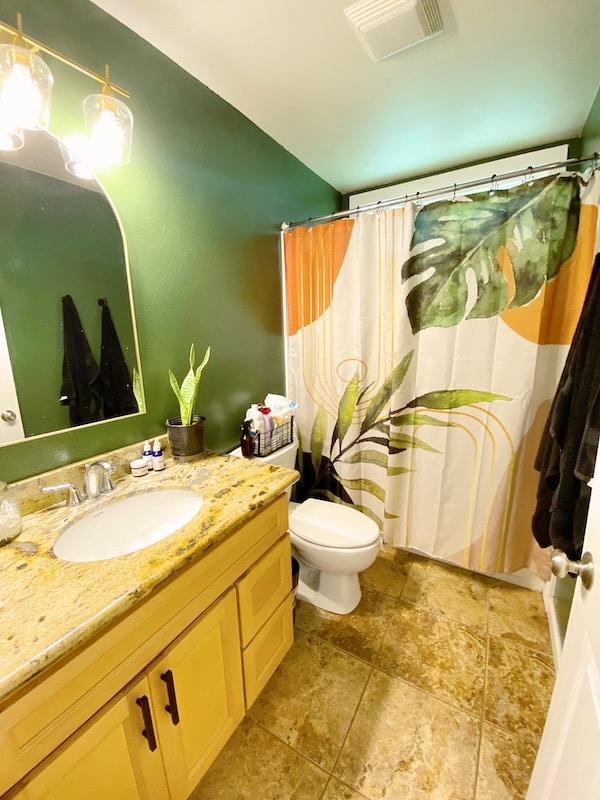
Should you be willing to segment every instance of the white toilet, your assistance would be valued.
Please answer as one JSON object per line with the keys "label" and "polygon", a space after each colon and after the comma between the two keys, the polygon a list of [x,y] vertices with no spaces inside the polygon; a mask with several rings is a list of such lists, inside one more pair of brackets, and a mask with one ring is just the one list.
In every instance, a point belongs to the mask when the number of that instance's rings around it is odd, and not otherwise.
{"label": "white toilet", "polygon": [[[292,551],[300,566],[297,597],[325,610],[340,614],[348,614],[358,605],[361,595],[358,573],[364,571],[374,563],[380,547],[381,538],[377,525],[367,516],[353,508],[332,502],[309,498],[300,504],[290,503],[289,522]],[[294,442],[268,455],[254,460],[266,464],[274,464],[294,469],[298,442]],[[241,456],[241,451],[238,447],[231,455]],[[291,497],[291,487],[287,493]]]}

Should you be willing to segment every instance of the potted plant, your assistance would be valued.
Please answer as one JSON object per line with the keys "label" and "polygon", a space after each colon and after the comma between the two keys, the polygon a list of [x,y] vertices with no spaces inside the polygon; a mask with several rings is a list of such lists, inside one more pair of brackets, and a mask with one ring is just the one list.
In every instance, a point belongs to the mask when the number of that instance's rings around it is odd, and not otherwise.
{"label": "potted plant", "polygon": [[179,403],[180,416],[167,419],[166,424],[171,452],[173,456],[192,456],[204,451],[204,427],[205,417],[193,414],[194,407],[197,396],[202,371],[209,361],[211,350],[210,345],[206,351],[201,364],[195,369],[195,348],[193,343],[190,349],[189,360],[190,368],[188,372],[180,386],[173,372],[169,370],[170,383]]}

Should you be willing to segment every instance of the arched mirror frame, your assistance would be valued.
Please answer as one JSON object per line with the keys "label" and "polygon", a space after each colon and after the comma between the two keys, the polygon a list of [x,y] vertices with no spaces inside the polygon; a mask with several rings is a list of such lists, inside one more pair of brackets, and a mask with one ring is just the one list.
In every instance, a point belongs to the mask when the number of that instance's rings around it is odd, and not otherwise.
{"label": "arched mirror frame", "polygon": [[[118,240],[119,257],[122,261],[123,274],[119,279],[123,284],[123,289],[127,291],[126,303],[128,314],[128,321],[120,327],[125,329],[130,321],[131,329],[126,331],[124,352],[132,380],[134,376],[134,366],[139,378],[136,391],[139,407],[137,411],[131,412],[131,416],[145,413],[145,404],[141,374],[141,365],[130,269],[128,248],[122,224],[119,216],[111,198],[97,176],[93,176],[96,186],[95,195],[102,198],[118,233]],[[27,428],[19,430],[22,414],[20,408],[12,409],[10,405],[10,380],[1,380],[2,387],[9,392],[9,400],[5,401],[0,396],[0,429],[16,431],[16,435],[8,436],[0,434],[0,446],[5,446],[23,441],[28,441],[57,434],[74,428],[70,421],[69,409],[62,409],[62,418],[66,421],[60,426],[53,425],[50,430],[42,430],[29,433]],[[94,356],[99,360],[101,355],[99,350],[102,308],[97,303],[107,295],[98,284],[95,288],[91,288],[91,296],[78,301],[84,306],[78,310],[81,312],[82,325],[84,329],[89,328],[89,332],[86,330]],[[47,326],[50,330],[44,329],[45,335],[52,337],[55,343],[59,338],[62,343],[62,310],[60,306],[60,296],[63,292],[70,293],[63,283],[62,290],[57,282],[57,294],[47,300],[53,307],[53,323]],[[2,324],[2,289],[6,290],[7,280],[3,288],[0,279],[0,368],[6,368],[6,358],[10,347],[11,333],[9,328],[4,336],[5,325],[10,325],[10,320],[4,315],[4,324]],[[52,384],[51,396],[45,402],[58,404],[60,400],[61,381],[62,377],[60,363],[58,367],[54,357]],[[67,151],[62,142],[53,134],[46,132],[35,132],[36,137],[42,136],[48,137],[48,141],[56,145],[55,151],[60,154],[60,158],[64,168]],[[38,297],[38,302],[33,304],[27,312],[26,304],[22,302],[23,319],[27,325],[27,319],[35,319],[36,309],[45,308]],[[120,414],[84,424],[78,424],[77,427],[87,427],[100,424],[124,417]],[[95,254],[89,252],[81,256],[78,263],[71,264],[70,268],[76,270],[82,268],[86,261],[87,256],[92,261]],[[115,321],[124,320],[124,315],[119,310],[117,302],[115,310]],[[15,163],[22,163],[23,155],[18,159],[14,159],[13,169],[17,168]],[[81,189],[86,184],[79,181],[75,181],[71,179],[71,183],[78,184]],[[17,415],[15,420],[10,419],[11,409]],[[125,296],[120,298],[120,305],[125,306]],[[20,390],[20,382],[17,378],[17,394]],[[47,173],[44,177],[45,181],[52,180]],[[10,156],[3,161],[10,163]],[[13,319],[18,311],[13,310]],[[119,324],[116,324],[116,330],[119,331]],[[87,194],[79,195],[85,199]],[[85,270],[81,275],[86,276]],[[5,347],[3,356],[3,342]],[[78,299],[74,297],[75,304]],[[58,331],[56,320],[58,318]],[[69,252],[67,247],[64,252]],[[3,419],[8,415],[8,420]]]}

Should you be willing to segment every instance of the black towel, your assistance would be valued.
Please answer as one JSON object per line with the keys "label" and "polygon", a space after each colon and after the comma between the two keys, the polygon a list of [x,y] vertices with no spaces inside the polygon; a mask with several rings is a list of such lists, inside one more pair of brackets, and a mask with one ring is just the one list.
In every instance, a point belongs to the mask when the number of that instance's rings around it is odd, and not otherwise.
{"label": "black towel", "polygon": [[541,474],[532,526],[535,538],[542,547],[552,546],[563,551],[572,559],[578,559],[581,555],[591,491],[587,483],[593,475],[600,428],[600,255],[597,253],[590,282],[579,321],[549,414],[534,466]]}
{"label": "black towel", "polygon": [[112,318],[107,299],[99,299],[98,303],[102,308],[101,331],[102,329],[100,364],[102,380],[102,394],[104,402],[104,418],[111,418],[137,412],[138,407],[133,390],[129,372]]}
{"label": "black towel", "polygon": [[70,425],[80,425],[100,420],[101,398],[101,381],[100,370],[92,354],[76,308],[71,295],[62,296],[63,326],[63,341],[64,351],[62,373],[62,382],[60,401],[63,405],[69,405]]}

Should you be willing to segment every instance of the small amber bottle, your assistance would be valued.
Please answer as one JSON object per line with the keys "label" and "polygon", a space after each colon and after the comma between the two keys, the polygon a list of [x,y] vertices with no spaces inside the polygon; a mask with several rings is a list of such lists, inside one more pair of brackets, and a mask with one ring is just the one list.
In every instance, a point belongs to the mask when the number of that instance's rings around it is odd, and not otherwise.
{"label": "small amber bottle", "polygon": [[241,451],[243,456],[248,458],[254,456],[254,444],[255,438],[251,431],[252,420],[245,420],[241,427],[242,434],[240,439]]}

